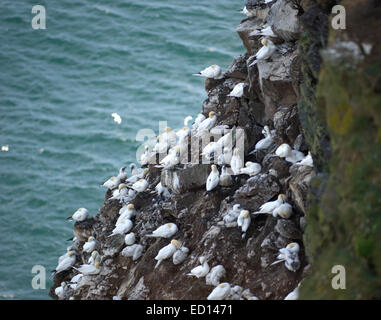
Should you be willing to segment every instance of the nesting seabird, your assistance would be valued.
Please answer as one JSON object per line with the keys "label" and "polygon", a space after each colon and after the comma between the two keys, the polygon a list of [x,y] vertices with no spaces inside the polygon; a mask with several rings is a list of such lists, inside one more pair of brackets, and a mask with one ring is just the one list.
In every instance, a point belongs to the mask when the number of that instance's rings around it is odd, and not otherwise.
{"label": "nesting seabird", "polygon": [[147,180],[143,179],[139,179],[138,181],[133,184],[131,188],[138,192],[143,192],[148,188],[148,184]]}
{"label": "nesting seabird", "polygon": [[283,144],[279,146],[275,152],[276,155],[282,158],[285,158],[286,161],[293,163],[295,163],[304,159],[305,158],[303,153],[299,151],[292,149],[287,143],[283,143]]}
{"label": "nesting seabird", "polygon": [[241,212],[240,205],[241,204],[234,204],[232,209],[224,216],[223,220],[226,227],[233,227],[237,226],[237,219]]}
{"label": "nesting seabird", "polygon": [[67,256],[58,264],[56,268],[53,272],[58,273],[67,270],[73,266],[76,260],[75,252],[73,251],[69,251]]}
{"label": "nesting seabird", "polygon": [[160,250],[155,258],[158,262],[157,263],[155,266],[155,269],[159,266],[162,261],[171,257],[181,245],[178,240],[171,240],[171,241],[168,245],[164,247]]}
{"label": "nesting seabird", "polygon": [[234,174],[235,175],[241,174],[240,173],[240,169],[243,168],[244,164],[244,162],[240,155],[240,151],[239,148],[235,148],[233,152],[233,155],[231,159],[230,164],[232,170]]}
{"label": "nesting seabird", "polygon": [[118,220],[122,220],[126,218],[129,219],[131,219],[136,216],[136,211],[134,205],[130,203],[131,204],[124,205],[119,211],[120,216],[119,216]]}
{"label": "nesting seabird", "polygon": [[99,255],[94,263],[95,264],[84,264],[77,268],[73,266],[74,269],[78,271],[84,275],[94,275],[99,273],[100,271],[100,262]]}
{"label": "nesting seabird", "polygon": [[156,185],[155,189],[156,190],[152,192],[154,193],[155,191],[159,197],[163,197],[165,198],[170,197],[171,194],[170,193],[168,189],[161,184],[161,182],[160,182]]}
{"label": "nesting seabird", "polygon": [[136,240],[136,237],[134,233],[132,232],[127,234],[126,235],[124,240],[126,245],[129,246],[134,244]]}
{"label": "nesting seabird", "polygon": [[217,117],[214,111],[210,111],[207,118],[201,122],[197,128],[196,136],[198,136],[202,135],[203,132],[208,131],[213,128],[217,120]]}
{"label": "nesting seabird", "polygon": [[88,262],[88,264],[94,264],[96,260],[99,255],[99,252],[95,250],[91,253],[90,259],[89,257]]}
{"label": "nesting seabird", "polygon": [[245,174],[251,176],[258,175],[256,174],[260,173],[262,168],[260,164],[253,162],[248,161],[247,163],[246,161],[245,167],[240,169],[240,173],[243,174]]}
{"label": "nesting seabird", "polygon": [[217,65],[212,65],[204,69],[198,73],[197,74],[193,74],[194,76],[198,76],[215,79],[221,79],[223,78],[222,69]]}
{"label": "nesting seabird", "polygon": [[211,168],[212,170],[209,175],[206,182],[206,189],[208,193],[218,186],[219,182],[219,172],[216,165],[212,165]]}
{"label": "nesting seabird", "polygon": [[313,159],[310,151],[309,151],[307,156],[300,161],[296,163],[296,165],[312,167],[314,166],[313,163]]}
{"label": "nesting seabird", "polygon": [[186,275],[192,276],[196,276],[198,278],[204,277],[208,274],[210,269],[207,259],[203,256],[202,255],[199,259],[199,261],[201,264],[201,265],[194,268]]}
{"label": "nesting seabird", "polygon": [[144,153],[140,156],[140,162],[141,166],[145,166],[148,165],[150,157],[150,153],[149,148],[147,145],[144,147],[145,149]]}
{"label": "nesting seabird", "polygon": [[263,150],[269,148],[273,143],[273,141],[270,130],[268,126],[265,126],[262,132],[264,135],[266,137],[257,142],[255,146],[255,150]]}
{"label": "nesting seabird", "polygon": [[224,187],[228,187],[232,185],[233,184],[233,180],[231,176],[228,172],[226,166],[227,165],[223,165],[221,171],[220,179],[219,180],[219,184]]}
{"label": "nesting seabird", "polygon": [[[263,47],[260,48],[256,54],[248,59],[249,67],[251,67],[257,63],[259,59],[260,60],[265,60],[271,57],[271,55],[275,52],[276,48],[276,47],[272,41],[268,39],[264,38],[261,41]],[[250,61],[255,60],[252,62]]]}
{"label": "nesting seabird", "polygon": [[129,219],[123,219],[125,220],[121,220],[115,227],[112,232],[108,237],[115,236],[113,235],[119,234],[123,235],[127,233],[131,230],[133,226],[133,222]]}
{"label": "nesting seabird", "polygon": [[209,295],[207,298],[207,300],[223,300],[229,296],[230,294],[231,288],[230,284],[225,282],[220,284],[216,287],[213,290]]}
{"label": "nesting seabird", "polygon": [[240,228],[241,226],[242,234],[243,232],[242,238],[244,238],[247,230],[249,228],[251,221],[250,212],[247,210],[241,210],[240,214],[237,219],[237,224]]}
{"label": "nesting seabird", "polygon": [[273,201],[267,202],[260,206],[259,211],[254,212],[253,214],[273,214],[273,211],[277,208],[282,204],[283,204],[286,197],[284,194],[279,194],[277,200]]}
{"label": "nesting seabird", "polygon": [[206,118],[203,114],[199,113],[201,114],[198,114],[192,126],[192,130],[196,130],[198,128],[199,124],[203,122]]}
{"label": "nesting seabird", "polygon": [[70,219],[79,222],[83,221],[87,219],[89,214],[88,210],[84,208],[79,208],[73,215],[67,218],[68,220]]}
{"label": "nesting seabird", "polygon": [[173,264],[176,265],[180,264],[185,261],[188,256],[189,250],[187,247],[182,246],[178,249],[177,249],[173,255],[172,261],[173,259]]}
{"label": "nesting seabird", "polygon": [[103,183],[103,187],[104,186],[111,190],[117,188],[120,182],[120,179],[116,178],[118,177],[113,176],[111,177],[110,177],[107,181]]}
{"label": "nesting seabird", "polygon": [[178,230],[178,228],[176,224],[172,223],[168,223],[166,224],[161,226],[154,230],[152,234],[148,235],[145,236],[149,237],[156,237],[169,238],[173,236]]}
{"label": "nesting seabird", "polygon": [[228,94],[228,96],[233,97],[239,98],[243,96],[244,90],[244,86],[245,88],[246,83],[243,82],[241,83],[236,84],[232,91]]}
{"label": "nesting seabird", "polygon": [[266,25],[261,28],[256,29],[256,30],[249,34],[249,37],[256,36],[274,37],[277,37],[274,33],[271,25]]}
{"label": "nesting seabird", "polygon": [[93,252],[95,250],[97,243],[96,239],[92,236],[91,235],[88,239],[88,240],[83,246],[83,251],[89,253]]}
{"label": "nesting seabird", "polygon": [[180,163],[180,151],[181,151],[179,147],[177,147],[173,153],[170,153],[164,158],[160,162],[160,166],[155,166],[158,167],[162,167],[162,168],[167,170],[172,169],[177,165]]}
{"label": "nesting seabird", "polygon": [[141,257],[143,253],[144,248],[143,245],[139,244],[133,244],[126,247],[122,250],[121,255],[125,257],[132,257],[132,260],[135,261]]}
{"label": "nesting seabird", "polygon": [[61,282],[61,285],[55,288],[55,293],[58,297],[59,299],[63,299],[64,297],[64,291],[66,287],[66,282]]}
{"label": "nesting seabird", "polygon": [[293,211],[292,212],[292,207],[289,203],[285,202],[276,208],[273,212],[273,216],[275,217],[279,216],[285,219],[287,219],[292,215]]}
{"label": "nesting seabird", "polygon": [[220,279],[226,275],[226,271],[224,267],[221,265],[216,265],[218,266],[214,266],[206,276],[206,284],[209,285],[218,286],[220,283]]}

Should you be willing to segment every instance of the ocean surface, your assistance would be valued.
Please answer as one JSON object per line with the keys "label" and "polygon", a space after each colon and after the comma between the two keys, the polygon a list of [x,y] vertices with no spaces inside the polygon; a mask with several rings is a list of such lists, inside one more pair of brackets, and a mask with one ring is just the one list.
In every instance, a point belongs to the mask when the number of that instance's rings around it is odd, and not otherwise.
{"label": "ocean surface", "polygon": [[[48,292],[52,282],[51,271],[56,267],[58,258],[70,243],[64,240],[72,236],[73,223],[66,220],[78,207],[86,207],[94,216],[103,202],[105,190],[99,184],[116,173],[120,167],[136,161],[136,150],[143,144],[135,138],[140,129],[151,129],[158,133],[159,121],[167,121],[171,128],[183,127],[183,118],[188,115],[196,116],[206,96],[203,79],[190,75],[212,64],[217,64],[226,69],[234,57],[244,51],[235,28],[244,17],[238,11],[246,1],[216,0],[144,0],[84,1],[72,0],[26,1],[3,0],[0,15],[0,67],[0,299],[50,299]],[[46,30],[32,29],[32,7],[38,4],[46,7]],[[32,269],[36,264],[46,267],[46,289],[33,289],[31,283],[33,276]],[[122,117],[120,123],[114,121],[113,112]]]}

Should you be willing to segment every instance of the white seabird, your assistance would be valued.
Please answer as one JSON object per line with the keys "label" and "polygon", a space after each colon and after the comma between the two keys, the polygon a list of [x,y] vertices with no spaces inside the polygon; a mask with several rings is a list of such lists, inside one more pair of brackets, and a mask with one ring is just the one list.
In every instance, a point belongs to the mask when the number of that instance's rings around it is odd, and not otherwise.
{"label": "white seabird", "polygon": [[186,275],[192,276],[196,276],[198,278],[204,277],[209,273],[210,267],[209,267],[207,259],[203,256],[202,255],[199,259],[199,261],[201,264],[201,265],[194,268]]}
{"label": "white seabird", "polygon": [[157,263],[155,266],[155,269],[159,266],[163,259],[164,260],[170,258],[176,251],[180,246],[180,245],[179,241],[175,240],[171,240],[171,241],[168,245],[164,247],[160,250],[155,258],[158,262]]}
{"label": "white seabird", "polygon": [[192,130],[196,130],[201,122],[205,120],[206,118],[203,114],[199,113],[201,114],[198,114],[192,126]]}
{"label": "white seabird", "polygon": [[132,260],[135,261],[141,257],[144,249],[143,245],[139,244],[133,244],[126,247],[122,250],[121,255],[125,257],[132,257]]}
{"label": "white seabird", "polygon": [[220,284],[215,288],[213,290],[209,295],[207,298],[207,300],[223,300],[229,296],[231,289],[231,288],[230,284],[225,282]]}
{"label": "white seabird", "polygon": [[178,230],[178,228],[176,224],[172,223],[168,223],[166,224],[161,226],[154,230],[152,234],[148,235],[145,236],[149,237],[156,237],[169,238],[173,236]]}
{"label": "white seabird", "polygon": [[68,246],[67,249],[66,253],[62,255],[58,258],[58,264],[64,259],[67,257],[68,257],[70,251],[74,251],[75,250],[74,246]]}
{"label": "white seabird", "polygon": [[138,192],[143,192],[148,188],[148,184],[147,180],[143,179],[139,179],[138,181],[133,184],[131,188]]}
{"label": "white seabird", "polygon": [[264,135],[266,137],[257,142],[255,146],[255,150],[263,150],[269,148],[273,143],[273,141],[270,130],[268,126],[265,126],[262,132]]}
{"label": "white seabird", "polygon": [[94,275],[99,273],[100,269],[100,260],[97,260],[93,263],[95,264],[84,264],[79,267],[78,268],[74,267],[73,268],[78,271],[84,275]]}
{"label": "white seabird", "polygon": [[250,214],[248,210],[242,210],[240,213],[240,214],[237,219],[237,224],[240,228],[241,226],[242,234],[243,232],[242,238],[244,238],[247,230],[249,228],[251,221],[251,219]]}
{"label": "white seabird", "polygon": [[250,61],[254,59],[255,61],[251,63],[250,63],[248,67],[252,67],[254,65],[259,61],[257,60],[265,60],[271,57],[271,55],[275,52],[276,48],[276,47],[272,41],[265,38],[264,37],[261,41],[263,47],[260,48],[255,55],[249,58]]}
{"label": "white seabird", "polygon": [[214,111],[210,111],[212,112],[209,112],[208,118],[207,118],[201,122],[197,128],[197,131],[195,135],[198,136],[202,135],[203,132],[208,131],[213,128],[217,120],[217,117]]}
{"label": "white seabird", "polygon": [[223,220],[226,227],[233,227],[237,226],[237,219],[241,212],[240,205],[241,204],[234,204],[232,209],[224,216]]}
{"label": "white seabird", "polygon": [[232,185],[233,184],[233,180],[231,176],[227,171],[227,169],[225,165],[223,165],[221,171],[220,179],[219,180],[219,184],[224,187],[228,187]]}
{"label": "white seabird", "polygon": [[222,70],[218,65],[212,65],[204,69],[198,73],[197,74],[193,74],[194,76],[198,76],[215,79],[223,79]]}
{"label": "white seabird", "polygon": [[158,196],[166,198],[171,196],[169,195],[171,195],[169,191],[166,187],[162,186],[161,182],[159,182],[156,186],[154,191],[152,193],[156,192],[158,195]]}
{"label": "white seabird", "polygon": [[130,167],[131,172],[131,176],[135,176],[139,175],[143,173],[144,169],[140,168],[137,167],[135,163],[131,163],[129,167]]}
{"label": "white seabird", "polygon": [[58,273],[67,270],[73,266],[76,260],[76,257],[74,251],[69,251],[67,257],[62,260],[57,266],[56,269],[52,272]]}
{"label": "white seabird", "polygon": [[243,288],[241,286],[237,285],[235,285],[235,286],[231,288],[229,297],[227,298],[230,300],[241,300],[243,292]]}
{"label": "white seabird", "polygon": [[95,250],[97,243],[96,239],[92,236],[91,235],[88,239],[88,240],[83,246],[83,251],[89,253],[93,252]]}
{"label": "white seabird", "polygon": [[298,255],[300,248],[298,243],[294,242],[290,243],[284,248],[279,249],[279,254],[277,258],[278,260],[272,263],[271,265],[273,265],[284,261],[285,263],[286,268],[291,271],[295,272],[299,269],[300,265],[299,257]]}
{"label": "white seabird", "polygon": [[248,161],[245,165],[245,168],[241,168],[240,171],[241,174],[245,174],[251,176],[257,175],[261,170],[262,168],[260,164]]}
{"label": "white seabird", "polygon": [[283,204],[286,197],[284,194],[279,194],[277,200],[273,201],[267,202],[260,206],[259,211],[254,212],[253,214],[260,214],[264,213],[269,214],[273,214],[273,211],[277,208],[282,204]]}
{"label": "white seabird", "polygon": [[172,261],[173,259],[173,264],[176,265],[180,264],[183,262],[184,262],[188,255],[189,251],[190,250],[186,247],[182,246],[178,249],[177,249],[173,255]]}
{"label": "white seabird", "polygon": [[288,144],[284,143],[283,144],[279,146],[275,152],[276,155],[282,158],[285,158],[286,161],[293,163],[295,163],[304,159],[304,155],[302,152],[292,149]]}
{"label": "white seabird", "polygon": [[136,240],[136,237],[134,233],[132,232],[131,232],[127,234],[126,235],[124,240],[126,245],[129,246],[134,244]]}
{"label": "white seabird", "polygon": [[109,198],[109,200],[116,200],[114,199],[120,200],[127,196],[128,194],[128,189],[126,184],[122,183],[120,185],[119,183],[118,189],[114,190],[112,197]]}
{"label": "white seabird", "polygon": [[63,299],[64,297],[64,291],[66,287],[66,282],[61,282],[61,285],[55,288],[55,293],[58,297],[59,299]]}
{"label": "white seabird", "polygon": [[220,283],[220,279],[226,275],[226,271],[224,267],[222,265],[218,265],[214,267],[210,270],[210,271],[206,276],[206,284],[209,285],[218,286]]}
{"label": "white seabird", "polygon": [[126,218],[129,219],[131,219],[136,216],[136,211],[134,205],[130,203],[131,204],[124,205],[119,211],[120,216],[119,216],[118,220],[122,220]]}
{"label": "white seabird", "polygon": [[88,260],[88,264],[94,264],[96,260],[99,255],[98,251],[94,250],[91,254],[90,258]]}
{"label": "white seabird", "polygon": [[239,148],[235,148],[231,160],[230,165],[234,175],[236,175],[240,174],[240,169],[243,168],[244,164],[244,162],[242,158],[240,157],[239,150],[240,152]]}
{"label": "white seabird", "polygon": [[123,219],[125,220],[121,220],[119,224],[116,225],[112,232],[108,237],[115,236],[113,235],[119,234],[123,235],[127,233],[131,230],[133,226],[133,222],[129,219]]}
{"label": "white seabird", "polygon": [[239,98],[242,97],[244,90],[244,88],[246,84],[243,82],[241,83],[236,84],[232,91],[228,94],[228,96],[233,97]]}
{"label": "white seabird", "polygon": [[297,287],[284,298],[284,300],[298,300],[299,296],[299,290],[300,282]]}
{"label": "white seabird", "polygon": [[83,221],[87,219],[89,214],[88,210],[84,208],[79,208],[72,216],[67,218],[68,220],[70,219],[79,222]]}
{"label": "white seabird", "polygon": [[288,203],[285,202],[276,208],[273,212],[273,216],[275,217],[279,216],[285,219],[287,219],[291,216],[293,212],[292,210],[292,206]]}
{"label": "white seabird", "polygon": [[145,166],[149,163],[150,155],[149,147],[147,145],[144,147],[145,149],[144,153],[140,156],[140,164],[141,166]]}
{"label": "white seabird", "polygon": [[260,28],[259,28],[249,34],[249,37],[256,36],[276,37],[277,37],[272,30],[272,26],[271,25],[267,25]]}
{"label": "white seabird", "polygon": [[177,137],[175,131],[172,131],[172,130],[169,126],[165,127],[164,132],[161,136],[162,140],[164,140],[167,144],[170,148],[170,146],[174,146],[176,143]]}
{"label": "white seabird", "polygon": [[103,187],[104,186],[111,190],[116,188],[116,186],[117,188],[120,182],[120,179],[116,178],[118,177],[113,176],[111,177],[110,177],[107,181],[103,183]]}
{"label": "white seabird", "polygon": [[219,182],[219,172],[216,165],[213,165],[211,166],[212,170],[209,175],[206,182],[206,189],[208,192],[213,190],[214,188],[218,186]]}
{"label": "white seabird", "polygon": [[305,166],[314,167],[313,163],[313,159],[310,151],[309,151],[307,156],[300,161],[296,163],[296,165]]}
{"label": "white seabird", "polygon": [[173,168],[180,163],[180,151],[181,151],[179,147],[177,147],[173,153],[169,153],[160,163],[161,166],[155,166],[157,167],[161,167],[164,169],[168,170]]}
{"label": "white seabird", "polygon": [[127,177],[126,167],[122,167],[121,169],[120,167],[119,173],[117,177],[117,180],[118,178],[121,182],[121,180],[125,180]]}

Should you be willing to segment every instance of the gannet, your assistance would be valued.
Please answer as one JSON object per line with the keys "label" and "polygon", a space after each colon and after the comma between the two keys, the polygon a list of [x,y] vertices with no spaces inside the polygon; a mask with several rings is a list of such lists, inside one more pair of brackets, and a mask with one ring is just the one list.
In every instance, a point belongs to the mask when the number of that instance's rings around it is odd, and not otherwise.
{"label": "gannet", "polygon": [[78,283],[78,282],[83,276],[84,275],[80,273],[72,277],[72,280],[71,278],[70,283]]}
{"label": "gannet", "polygon": [[237,225],[237,219],[241,212],[240,205],[241,204],[234,204],[232,209],[225,215],[223,219],[224,223],[227,227],[233,227]]}
{"label": "gannet", "polygon": [[288,203],[285,202],[276,208],[273,212],[273,216],[275,217],[279,216],[285,219],[287,219],[291,216],[293,211],[292,210],[292,206]]}
{"label": "gannet", "polygon": [[169,238],[173,236],[178,230],[178,228],[176,224],[172,223],[168,223],[159,227],[151,234],[149,235],[145,235],[148,237],[156,237]]}
{"label": "gannet", "polygon": [[297,287],[284,298],[284,300],[298,300],[299,296],[299,292],[300,282]]}
{"label": "gannet", "polygon": [[180,245],[179,241],[175,240],[171,240],[171,241],[168,245],[164,247],[159,251],[157,255],[154,259],[158,261],[154,268],[156,269],[160,264],[162,261],[163,260],[170,258],[180,246]]}
{"label": "gannet", "polygon": [[256,175],[256,174],[260,173],[261,169],[261,165],[260,164],[248,161],[245,165],[245,168],[241,168],[240,171],[241,174],[246,174],[252,176]]}
{"label": "gannet", "polygon": [[247,230],[249,228],[251,221],[251,219],[250,214],[248,210],[242,210],[240,213],[240,214],[237,219],[237,224],[240,228],[241,226],[242,234],[243,232],[242,238],[244,238]]}
{"label": "gannet", "polygon": [[141,169],[143,168],[137,168],[139,169],[135,169],[134,172],[138,172],[130,177],[131,178],[126,179],[125,183],[131,185],[129,184],[134,184],[136,182],[140,179],[144,178],[145,176],[149,171],[149,169],[147,168]]}
{"label": "gannet", "polygon": [[252,213],[255,214],[260,214],[262,213],[273,214],[273,211],[282,204],[283,204],[286,197],[284,194],[279,194],[277,200],[273,201],[267,202],[260,206],[259,211]]}
{"label": "gannet", "polygon": [[187,127],[183,127],[183,128],[177,131],[176,134],[176,135],[179,139],[180,142],[181,140],[183,145],[184,144],[186,140],[186,139],[189,135],[190,133],[190,129]]}
{"label": "gannet", "polygon": [[72,216],[67,218],[69,221],[69,219],[80,222],[86,220],[88,217],[89,213],[87,209],[83,208],[79,208]]}
{"label": "gannet", "polygon": [[204,69],[198,73],[192,75],[215,79],[222,79],[223,77],[221,68],[217,65],[212,65]]}
{"label": "gannet", "polygon": [[236,84],[232,91],[227,95],[231,97],[236,97],[238,98],[242,97],[244,90],[244,88],[246,84],[244,82]]}
{"label": "gannet", "polygon": [[209,267],[207,259],[203,256],[202,255],[199,259],[199,261],[201,264],[201,265],[194,268],[186,275],[192,276],[196,276],[198,278],[204,277],[209,273],[210,267]]}
{"label": "gannet", "polygon": [[230,299],[228,300],[241,300],[243,291],[243,288],[241,286],[237,285],[233,286],[235,287],[231,287],[230,294],[228,298]]}
{"label": "gannet", "polygon": [[[220,148],[231,149],[231,148],[233,141],[232,137],[233,135],[233,129],[230,129],[229,132],[228,132],[221,137],[217,142],[217,146]],[[213,130],[214,132],[214,129]]]}
{"label": "gannet", "polygon": [[122,167],[121,169],[120,167],[119,173],[117,177],[117,180],[118,178],[121,182],[121,180],[125,180],[127,177],[126,167]]}
{"label": "gannet", "polygon": [[91,235],[88,239],[88,240],[83,246],[83,251],[89,253],[93,252],[95,250],[97,243],[96,239],[92,236]]}
{"label": "gannet", "polygon": [[107,181],[103,183],[103,187],[104,186],[111,190],[117,188],[120,182],[120,181],[117,177],[113,176],[112,177],[107,180]]}
{"label": "gannet", "polygon": [[133,232],[126,234],[126,235],[124,240],[126,245],[129,246],[134,244],[136,240],[135,234]]}
{"label": "gannet", "polygon": [[176,134],[169,126],[165,127],[164,132],[161,136],[161,139],[166,142],[169,147],[172,146],[173,146],[176,144],[176,140],[177,138]]}
{"label": "gannet", "polygon": [[282,158],[285,158],[286,161],[293,163],[295,163],[304,159],[304,155],[302,152],[292,149],[288,144],[284,143],[283,144],[279,146],[275,152],[276,155]]}
{"label": "gannet", "polygon": [[143,169],[141,168],[137,168],[136,164],[135,163],[131,163],[129,167],[130,167],[131,172],[131,176],[133,176],[140,175],[143,171]]}
{"label": "gannet", "polygon": [[166,187],[162,186],[161,182],[159,182],[156,186],[154,191],[152,193],[156,192],[158,195],[158,196],[166,198],[171,196],[169,195],[171,195],[169,191]]}
{"label": "gannet", "polygon": [[239,150],[240,152],[239,148],[235,148],[231,160],[230,165],[234,175],[236,175],[240,174],[240,170],[244,165],[243,159],[240,157]]}
{"label": "gannet", "polygon": [[138,181],[133,184],[131,188],[138,192],[143,192],[148,188],[148,184],[147,180],[143,179],[139,179]]}
{"label": "gannet", "polygon": [[55,293],[58,297],[59,299],[63,299],[64,297],[64,290],[66,286],[66,282],[61,282],[61,285],[55,288]]}
{"label": "gannet", "polygon": [[122,250],[121,255],[125,257],[132,257],[132,260],[135,261],[141,257],[144,249],[143,245],[139,244],[133,244],[126,247]]}
{"label": "gannet", "polygon": [[272,41],[265,38],[264,37],[261,41],[263,47],[259,49],[257,53],[253,56],[247,60],[251,62],[254,58],[255,61],[249,64],[248,67],[251,67],[256,64],[258,60],[265,60],[271,57],[271,55],[275,52],[276,48]]}
{"label": "gannet", "polygon": [[224,187],[228,187],[232,185],[233,184],[233,180],[231,176],[227,171],[227,169],[225,165],[223,165],[221,170],[221,174],[219,180],[219,184]]}
{"label": "gannet", "polygon": [[164,169],[168,170],[173,168],[180,163],[180,149],[178,146],[175,151],[176,152],[170,153],[165,157],[165,158],[160,161],[161,166],[155,166],[157,167],[161,167]]}
{"label": "gannet", "polygon": [[98,251],[94,250],[91,254],[90,258],[88,260],[88,264],[94,264],[96,259],[99,255]]}
{"label": "gannet", "polygon": [[211,155],[214,154],[214,153],[218,147],[218,146],[217,142],[210,142],[204,147],[201,154],[207,158],[209,160],[211,159]]}
{"label": "gannet", "polygon": [[295,242],[291,242],[293,243],[290,243],[284,248],[279,249],[279,254],[277,257],[278,260],[272,263],[271,265],[277,264],[277,263],[285,261],[285,265],[288,270],[295,272],[299,269],[300,265],[300,263],[298,253],[300,249],[299,244]]}
{"label": "gannet", "polygon": [[108,237],[109,237],[113,236],[117,234],[121,234],[123,235],[127,233],[131,230],[133,226],[133,222],[129,219],[123,219],[125,220],[121,220],[120,223],[116,225],[112,232]]}
{"label": "gannet", "polygon": [[75,252],[73,251],[69,251],[67,257],[62,260],[57,266],[56,269],[52,272],[58,273],[67,270],[74,265],[74,264],[76,260]]}
{"label": "gannet", "polygon": [[265,126],[262,132],[264,135],[266,137],[257,142],[255,146],[255,150],[263,150],[269,148],[273,143],[273,141],[270,130],[268,126]]}
{"label": "gannet", "polygon": [[263,36],[274,37],[278,37],[273,33],[272,28],[272,26],[271,25],[267,25],[257,29],[248,35],[250,36],[248,37],[257,36]]}
{"label": "gannet", "polygon": [[206,118],[203,114],[199,113],[201,114],[198,114],[192,126],[192,130],[196,130],[198,128],[199,124],[203,122]]}
{"label": "gannet", "polygon": [[173,259],[173,264],[176,265],[181,264],[187,258],[189,251],[190,250],[186,247],[182,246],[178,249],[177,249],[173,255],[172,261]]}
{"label": "gannet", "polygon": [[309,151],[307,156],[300,161],[296,163],[296,165],[305,166],[313,167],[314,166],[313,163],[313,159],[310,151]]}
{"label": "gannet", "polygon": [[64,259],[67,257],[68,257],[70,251],[75,251],[75,247],[73,246],[68,246],[67,249],[66,253],[62,255],[58,258],[58,264]]}
{"label": "gannet", "polygon": [[134,205],[130,203],[131,204],[124,205],[119,211],[119,213],[120,215],[118,219],[122,219],[120,220],[127,218],[127,219],[131,219],[136,216],[136,211]]}
{"label": "gannet", "polygon": [[158,153],[163,153],[167,152],[167,151],[169,147],[168,142],[160,137],[162,136],[157,136],[157,141],[155,145],[152,150],[153,152]]}
{"label": "gannet", "polygon": [[217,163],[217,164],[222,166],[223,165],[229,164],[229,166],[231,161],[232,155],[231,148],[226,148],[224,147],[222,154],[218,156]]}
{"label": "gannet", "polygon": [[120,185],[119,183],[118,189],[114,190],[112,197],[109,198],[109,200],[113,200],[117,199],[118,200],[122,199],[128,195],[128,189],[126,184],[122,183]]}
{"label": "gannet", "polygon": [[150,155],[149,148],[147,145],[144,147],[145,149],[144,153],[140,156],[140,164],[141,166],[145,166],[149,163]]}
{"label": "gannet", "polygon": [[218,186],[219,182],[219,172],[216,165],[213,165],[211,166],[212,170],[207,179],[206,184],[206,189],[208,192],[213,190],[214,188]]}
{"label": "gannet", "polygon": [[74,269],[78,271],[84,275],[94,275],[99,273],[100,269],[100,260],[97,260],[93,263],[95,264],[84,264],[77,268],[73,266]]}
{"label": "gannet", "polygon": [[208,118],[207,118],[200,123],[197,129],[196,136],[200,136],[204,131],[207,131],[213,128],[216,122],[217,118],[214,111],[210,111],[209,114]]}
{"label": "gannet", "polygon": [[218,265],[214,267],[210,270],[210,271],[206,276],[206,284],[209,285],[218,286],[220,283],[220,279],[226,275],[226,271],[224,267],[222,265]]}
{"label": "gannet", "polygon": [[215,288],[213,290],[209,295],[207,298],[207,300],[223,300],[229,296],[231,289],[231,288],[230,284],[225,282],[220,284]]}

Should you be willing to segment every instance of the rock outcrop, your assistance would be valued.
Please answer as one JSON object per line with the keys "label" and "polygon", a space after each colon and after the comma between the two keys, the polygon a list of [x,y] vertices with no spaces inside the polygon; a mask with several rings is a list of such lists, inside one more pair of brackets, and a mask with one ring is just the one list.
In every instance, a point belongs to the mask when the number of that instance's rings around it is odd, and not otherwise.
{"label": "rock outcrop", "polygon": [[[268,4],[254,0],[247,3],[247,7],[254,15],[242,21],[236,29],[247,52],[236,57],[220,79],[206,79],[204,87],[209,97],[203,102],[201,113],[207,117],[211,110],[217,115],[216,125],[224,125],[245,137],[241,152],[244,160],[260,163],[262,171],[252,177],[242,174],[232,176],[232,185],[228,187],[219,186],[210,192],[206,192],[205,183],[210,171],[210,164],[199,163],[200,155],[189,154],[187,163],[183,162],[171,169],[162,169],[151,163],[145,176],[149,185],[147,190],[130,197],[129,201],[137,210],[132,230],[143,250],[141,256],[136,259],[120,254],[125,246],[123,235],[110,236],[123,204],[118,200],[111,200],[111,189],[106,192],[105,201],[99,212],[91,221],[75,223],[77,265],[85,263],[90,256],[81,249],[89,234],[97,239],[97,250],[102,257],[99,274],[83,276],[74,289],[66,285],[64,299],[111,299],[116,296],[122,299],[205,299],[215,287],[204,279],[187,275],[191,269],[199,265],[199,257],[205,257],[210,267],[222,265],[226,271],[220,280],[242,288],[239,298],[246,299],[255,296],[261,299],[284,299],[306,276],[311,275],[310,260],[316,256],[319,266],[326,255],[321,255],[323,240],[330,242],[327,232],[334,232],[333,220],[325,216],[327,229],[316,231],[322,212],[330,205],[337,208],[325,189],[333,189],[332,181],[328,181],[327,163],[332,153],[328,130],[338,130],[336,140],[342,142],[349,129],[333,109],[327,124],[317,107],[317,84],[322,61],[318,51],[327,46],[328,30],[328,8],[313,1],[297,1],[275,0]],[[269,58],[250,65],[247,60],[261,47],[260,36],[252,36],[253,31],[265,25],[272,25],[277,51]],[[182,264],[175,265],[171,258],[163,261],[155,270],[155,257],[160,249],[168,244],[173,237],[189,250],[189,255]],[[282,143],[288,143],[293,149],[305,153],[311,150],[315,166],[300,166],[278,156],[275,152]],[[270,214],[254,214],[265,202],[276,200],[279,194],[285,194],[287,201],[292,207],[292,214],[288,219]],[[283,262],[274,264],[281,249],[292,242],[298,242],[300,266],[294,271],[289,270]],[[244,234],[235,222],[227,225],[225,218],[236,203],[252,213],[249,227]],[[359,235],[355,240],[360,255],[368,257],[368,267],[379,260],[375,250],[377,241],[375,236],[363,238]],[[175,223],[179,229],[171,239],[146,237],[154,230],[165,223]],[[266,149],[254,150],[256,143],[263,138],[262,130],[265,125],[269,126],[274,143]],[[55,275],[51,295],[55,299],[54,289],[63,281],[69,281],[78,271],[70,269]],[[307,278],[307,286],[314,296],[305,293],[307,289],[302,289],[306,297],[319,298],[318,284]],[[240,81],[247,84],[240,98],[227,96]],[[170,195],[157,195],[153,190],[159,182],[170,191]],[[340,100],[342,112],[357,112]],[[369,111],[368,116],[374,116],[374,125],[379,126],[379,116]],[[305,252],[305,247],[311,247],[311,256]],[[350,167],[341,171],[350,170],[354,175],[356,168]],[[324,75],[333,81],[331,72]],[[342,130],[334,127],[338,120]],[[196,136],[192,132],[192,148]],[[202,151],[202,146],[196,145],[197,151]],[[321,206],[322,197],[328,202]],[[336,100],[330,96],[326,103]],[[238,298],[232,295],[227,298]]]}

